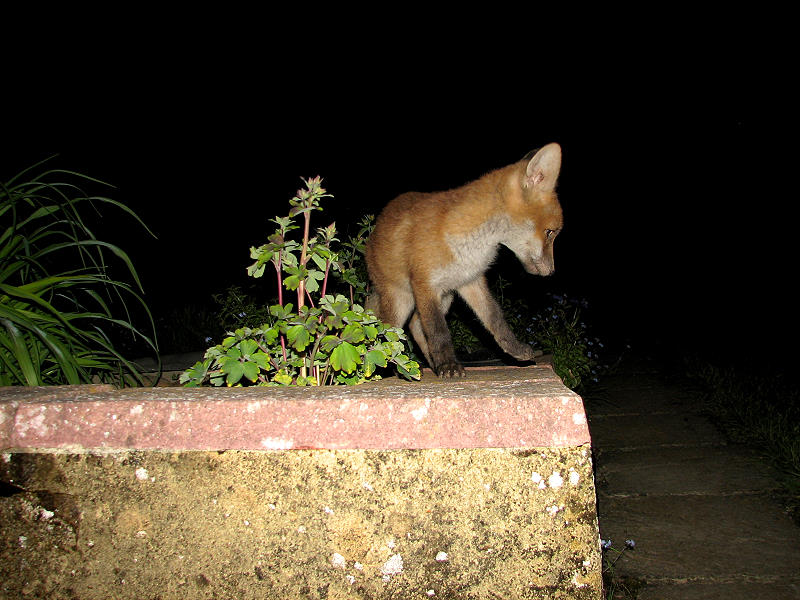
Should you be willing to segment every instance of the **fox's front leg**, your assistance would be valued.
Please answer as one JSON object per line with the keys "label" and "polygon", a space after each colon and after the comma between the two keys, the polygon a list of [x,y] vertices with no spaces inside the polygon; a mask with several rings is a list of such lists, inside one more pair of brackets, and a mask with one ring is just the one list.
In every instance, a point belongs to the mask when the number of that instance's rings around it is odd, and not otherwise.
{"label": "fox's front leg", "polygon": [[433,370],[442,378],[457,377],[463,377],[465,373],[464,369],[456,358],[451,336],[445,318],[445,313],[452,299],[452,295],[441,300],[438,295],[426,284],[414,285],[414,296],[417,310],[412,318],[412,331],[417,339],[415,328],[421,327],[427,347],[427,351],[422,348]]}
{"label": "fox's front leg", "polygon": [[490,293],[488,286],[484,277],[480,277],[474,281],[459,288],[458,292],[472,309],[486,328],[493,336],[500,347],[511,356],[521,361],[530,361],[543,354],[540,350],[536,350],[529,345],[519,341],[513,333],[504,318],[500,306]]}

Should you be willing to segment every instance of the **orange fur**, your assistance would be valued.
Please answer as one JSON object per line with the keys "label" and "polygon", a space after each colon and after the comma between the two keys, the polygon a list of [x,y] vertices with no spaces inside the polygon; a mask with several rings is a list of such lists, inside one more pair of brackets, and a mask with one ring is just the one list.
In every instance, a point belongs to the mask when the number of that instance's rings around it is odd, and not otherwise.
{"label": "orange fur", "polygon": [[366,259],[374,290],[366,304],[383,320],[395,326],[404,326],[410,317],[409,329],[430,365],[440,376],[447,377],[465,374],[456,358],[444,318],[455,291],[467,302],[504,350],[519,360],[532,360],[536,354],[532,348],[518,341],[508,327],[496,302],[489,292],[484,276],[501,243],[513,250],[528,272],[548,276],[553,270],[553,240],[562,227],[562,215],[555,188],[561,162],[561,148],[556,144],[549,144],[530,158],[491,172],[479,179],[456,189],[435,193],[406,193],[393,200],[385,207],[367,244]]}

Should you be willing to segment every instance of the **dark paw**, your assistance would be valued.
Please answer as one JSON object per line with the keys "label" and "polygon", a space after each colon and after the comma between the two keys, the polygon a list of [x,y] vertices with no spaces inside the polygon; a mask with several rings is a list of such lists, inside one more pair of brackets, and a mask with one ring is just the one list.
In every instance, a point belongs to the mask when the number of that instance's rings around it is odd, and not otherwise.
{"label": "dark paw", "polygon": [[536,358],[543,355],[543,351],[535,349],[528,345],[520,343],[520,344],[514,346],[508,350],[509,354],[519,361],[532,361]]}
{"label": "dark paw", "polygon": [[437,368],[437,373],[440,378],[446,378],[465,377],[465,371],[462,365],[456,361],[448,361]]}

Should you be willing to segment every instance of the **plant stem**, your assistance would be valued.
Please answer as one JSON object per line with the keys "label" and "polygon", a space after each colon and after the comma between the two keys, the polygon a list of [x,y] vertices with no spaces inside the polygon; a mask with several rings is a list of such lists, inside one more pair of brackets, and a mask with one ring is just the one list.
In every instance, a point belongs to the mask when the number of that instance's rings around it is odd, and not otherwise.
{"label": "plant stem", "polygon": [[329,273],[330,266],[331,262],[330,259],[326,259],[326,266],[321,293],[321,298],[324,298],[326,294],[327,285]]}
{"label": "plant stem", "polygon": [[[307,254],[310,225],[310,212],[306,211],[304,214],[304,227],[303,242],[300,260],[301,270],[306,264],[308,259]],[[298,314],[301,314],[301,309],[305,304],[305,283],[303,279],[301,279],[297,290],[298,300]],[[304,360],[300,370],[300,376],[304,378],[307,376],[307,368]]]}
{"label": "plant stem", "polygon": [[278,251],[277,259],[273,259],[273,263],[276,270],[277,283],[278,293],[278,302],[280,306],[283,306],[282,283],[281,269],[282,261],[282,251]]}
{"label": "plant stem", "polygon": [[[281,265],[282,264],[281,259],[282,251],[279,251],[277,260],[274,264],[276,271],[277,276],[278,294],[278,301],[280,306],[283,307],[282,288]],[[280,339],[282,350],[284,363],[287,359],[286,352],[285,338],[283,334],[280,334]]]}

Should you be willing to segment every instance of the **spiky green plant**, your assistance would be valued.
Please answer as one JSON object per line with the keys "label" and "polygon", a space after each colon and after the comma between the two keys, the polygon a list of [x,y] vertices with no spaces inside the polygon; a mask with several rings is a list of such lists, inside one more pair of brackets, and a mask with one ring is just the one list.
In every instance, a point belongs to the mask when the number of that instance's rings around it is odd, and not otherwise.
{"label": "spiky green plant", "polygon": [[[140,280],[128,255],[119,246],[97,239],[85,213],[102,208],[124,211],[152,234],[134,212],[121,203],[105,196],[88,196],[80,186],[109,185],[86,175],[71,171],[46,168],[47,159],[24,170],[6,183],[0,183],[0,385],[39,385],[74,384],[98,381],[124,385],[143,382],[136,366],[116,349],[112,332],[121,332],[143,342],[155,352],[157,348],[153,319],[143,298]],[[110,276],[113,264],[122,262],[134,285]],[[131,309],[139,307],[149,330],[146,334],[134,325]]]}

